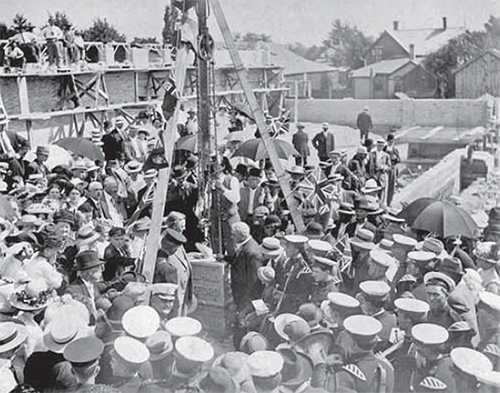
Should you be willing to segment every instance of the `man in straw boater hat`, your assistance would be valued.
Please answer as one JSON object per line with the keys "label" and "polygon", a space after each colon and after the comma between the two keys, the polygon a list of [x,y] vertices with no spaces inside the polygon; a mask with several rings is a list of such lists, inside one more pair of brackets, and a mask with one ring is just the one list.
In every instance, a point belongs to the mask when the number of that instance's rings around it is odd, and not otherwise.
{"label": "man in straw boater hat", "polygon": [[25,365],[24,355],[21,350],[28,336],[27,331],[22,324],[9,321],[7,322],[0,322],[0,359],[1,361],[10,363],[10,367],[0,367],[0,387],[5,388],[6,390],[14,388],[18,381],[23,379],[23,369]]}
{"label": "man in straw boater hat", "polygon": [[409,387],[410,391],[419,389],[419,384],[423,382],[427,377],[432,377],[439,381],[439,384],[445,384],[446,388],[445,392],[457,392],[456,380],[451,370],[453,362],[448,355],[444,354],[443,344],[448,340],[449,335],[446,329],[438,325],[426,323],[421,323],[414,326],[411,331],[417,354],[424,360],[420,364],[415,360],[411,368],[412,373],[409,379],[410,385]]}

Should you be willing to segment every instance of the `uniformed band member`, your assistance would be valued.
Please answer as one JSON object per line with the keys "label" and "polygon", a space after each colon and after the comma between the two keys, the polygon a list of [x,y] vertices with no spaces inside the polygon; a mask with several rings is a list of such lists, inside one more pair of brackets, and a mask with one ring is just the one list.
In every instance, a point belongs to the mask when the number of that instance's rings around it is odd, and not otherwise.
{"label": "uniformed band member", "polygon": [[450,357],[453,363],[452,372],[455,377],[457,392],[471,392],[475,391],[478,384],[477,375],[486,373],[493,370],[493,365],[485,355],[470,348],[458,347],[451,350]]}
{"label": "uniformed band member", "polygon": [[177,284],[169,283],[156,283],[151,286],[151,294],[150,303],[151,307],[155,309],[160,317],[161,325],[164,328],[166,322],[173,317],[177,315],[171,315],[175,304],[177,288],[178,288]]}
{"label": "uniformed band member", "polygon": [[332,270],[336,268],[339,263],[327,258],[316,256],[312,267],[312,272],[314,281],[314,285],[309,301],[310,301],[318,306],[328,298],[328,293],[338,291],[337,285],[339,281],[337,277],[333,275]]}
{"label": "uniformed band member", "polygon": [[409,379],[409,390],[419,391],[419,384],[427,377],[431,376],[439,380],[447,386],[445,392],[457,392],[456,381],[451,370],[452,362],[449,356],[443,353],[443,344],[447,341],[449,336],[447,331],[444,327],[434,324],[424,323],[413,326],[412,331],[412,336],[416,346],[416,353],[424,359],[423,364],[419,365],[415,361],[412,374]]}
{"label": "uniformed band member", "polygon": [[104,345],[102,341],[93,337],[88,337],[75,340],[66,347],[63,354],[66,361],[70,362],[75,376],[80,387],[83,386],[95,384],[95,380],[100,370],[99,363],[100,358],[104,350]]}

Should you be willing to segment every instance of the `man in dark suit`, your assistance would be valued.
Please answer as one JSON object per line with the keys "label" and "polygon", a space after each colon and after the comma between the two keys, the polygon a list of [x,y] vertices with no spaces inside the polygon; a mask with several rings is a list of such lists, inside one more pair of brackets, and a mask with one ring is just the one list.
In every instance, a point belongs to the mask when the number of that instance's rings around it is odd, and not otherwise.
{"label": "man in dark suit", "polygon": [[297,132],[293,135],[292,140],[293,145],[299,154],[299,156],[295,157],[296,165],[307,165],[307,158],[310,154],[308,143],[308,134],[304,130],[304,125],[299,123],[296,127],[297,127]]}
{"label": "man in dark suit", "polygon": [[75,281],[68,286],[66,290],[74,299],[79,301],[86,306],[91,316],[91,325],[97,320],[97,312],[96,301],[101,298],[101,294],[96,284],[102,281],[103,277],[102,276],[104,261],[100,260],[96,251],[92,250],[86,250],[78,254],[75,259],[75,268],[77,271],[77,277]]}
{"label": "man in dark suit", "polygon": [[373,126],[371,116],[369,112],[369,108],[368,107],[364,107],[362,111],[358,114],[357,119],[357,126],[360,131],[360,139],[362,144],[367,140],[369,136],[369,132],[373,129]]}
{"label": "man in dark suit", "polygon": [[119,278],[126,270],[133,270],[135,265],[134,260],[130,255],[126,242],[126,236],[125,229],[120,227],[113,227],[109,232],[109,240],[110,244],[105,248],[104,255],[105,265],[103,275],[105,281],[111,281]]}
{"label": "man in dark suit", "polygon": [[44,146],[38,146],[36,152],[36,157],[34,161],[29,164],[26,168],[25,173],[25,179],[28,179],[30,174],[42,174],[45,178],[49,172],[48,168],[46,167],[45,163],[48,159],[50,153],[48,147]]}
{"label": "man in dark suit", "polygon": [[261,181],[262,175],[260,168],[250,168],[246,185],[240,188],[240,200],[238,203],[238,207],[240,218],[242,221],[250,223],[254,221],[252,220],[255,208],[264,203],[264,190],[259,186]]}
{"label": "man in dark suit", "polygon": [[329,132],[329,125],[327,122],[323,122],[322,131],[315,135],[312,141],[313,146],[317,151],[319,160],[323,162],[328,160],[328,155],[330,151],[335,150],[335,139],[333,133]]}
{"label": "man in dark suit", "polygon": [[245,332],[242,328],[245,316],[252,311],[252,300],[260,298],[263,288],[257,274],[258,268],[262,266],[262,254],[261,249],[255,240],[251,236],[249,227],[246,223],[238,222],[231,225],[231,238],[235,245],[236,251],[235,255],[231,263],[231,288],[236,309],[236,317],[235,330],[233,337],[235,347],[239,348],[239,343]]}

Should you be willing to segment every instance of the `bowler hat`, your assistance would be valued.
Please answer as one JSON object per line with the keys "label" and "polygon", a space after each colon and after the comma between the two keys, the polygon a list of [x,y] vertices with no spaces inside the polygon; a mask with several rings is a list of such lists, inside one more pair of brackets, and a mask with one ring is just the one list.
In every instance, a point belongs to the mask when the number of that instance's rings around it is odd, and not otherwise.
{"label": "bowler hat", "polygon": [[104,261],[100,260],[96,251],[92,250],[81,251],[76,257],[75,260],[75,266],[77,271],[82,271],[91,269],[95,267],[103,265]]}
{"label": "bowler hat", "polygon": [[[300,334],[299,330],[304,329],[309,329],[307,322],[297,315],[288,313],[284,313],[277,316],[274,321],[274,327],[278,335],[284,339],[284,340],[291,341],[292,338],[285,332],[285,327],[295,321],[300,321],[296,326],[290,326],[288,332],[293,334],[295,333]],[[304,333],[307,334],[308,332]]]}
{"label": "bowler hat", "polygon": [[268,349],[269,344],[265,336],[257,332],[250,331],[241,340],[239,349],[243,352],[249,354],[259,351]]}
{"label": "bowler hat", "polygon": [[282,254],[283,250],[284,250],[282,246],[280,244],[279,240],[272,237],[267,237],[262,240],[261,247],[261,251],[264,256],[269,257],[274,257]]}

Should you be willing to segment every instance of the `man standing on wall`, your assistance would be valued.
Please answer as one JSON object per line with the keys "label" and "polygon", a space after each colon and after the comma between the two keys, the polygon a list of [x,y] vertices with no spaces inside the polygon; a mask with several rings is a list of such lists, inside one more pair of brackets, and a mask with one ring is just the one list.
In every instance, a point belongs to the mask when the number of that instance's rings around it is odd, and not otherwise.
{"label": "man standing on wall", "polygon": [[298,123],[296,126],[298,131],[293,135],[292,140],[293,145],[299,154],[299,156],[295,157],[296,165],[303,166],[307,164],[307,158],[310,153],[308,145],[308,136],[304,129],[305,128],[303,124]]}
{"label": "man standing on wall", "polygon": [[316,134],[312,141],[313,146],[317,151],[319,160],[322,162],[328,161],[329,157],[328,153],[335,149],[335,139],[333,133],[329,132],[329,124],[325,121],[322,126],[322,131]]}
{"label": "man standing on wall", "polygon": [[373,126],[371,116],[369,112],[369,108],[368,107],[364,107],[362,111],[358,114],[357,119],[357,127],[360,131],[360,136],[361,144],[365,144],[364,143],[369,136],[369,132],[373,129]]}

